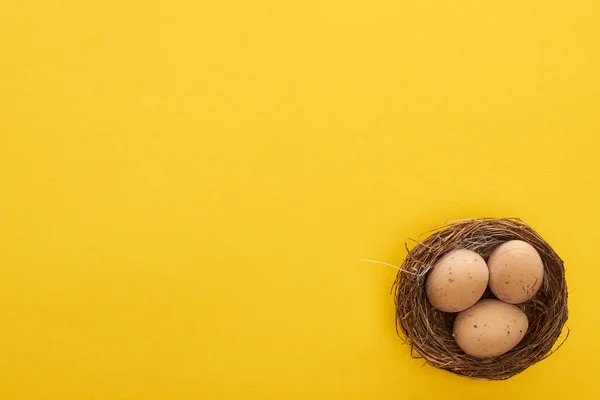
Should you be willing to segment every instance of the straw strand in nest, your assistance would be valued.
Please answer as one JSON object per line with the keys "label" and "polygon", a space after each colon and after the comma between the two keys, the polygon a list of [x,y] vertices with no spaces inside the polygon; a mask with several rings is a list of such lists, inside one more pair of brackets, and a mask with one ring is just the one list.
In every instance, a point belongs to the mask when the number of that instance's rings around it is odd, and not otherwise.
{"label": "straw strand in nest", "polygon": [[[557,341],[568,318],[567,301],[567,290],[563,261],[540,235],[519,219],[509,218],[493,219],[487,218],[454,222],[436,229],[425,239],[409,251],[398,273],[393,287],[396,306],[396,322],[406,341],[411,347],[411,355],[416,358],[423,358],[431,365],[461,375],[477,379],[500,380],[508,379],[552,354],[554,345]],[[482,359],[467,355],[458,346],[452,336],[453,325],[456,314],[439,311],[432,307],[427,298],[425,288],[428,272],[447,252],[457,249],[469,249],[481,255],[486,261],[493,250],[502,243],[512,240],[522,240],[532,245],[539,252],[545,267],[543,285],[534,298],[519,306],[529,318],[529,330],[517,346],[506,353],[495,357]],[[494,297],[488,288],[483,298]],[[568,335],[568,333],[554,351],[560,347]]]}

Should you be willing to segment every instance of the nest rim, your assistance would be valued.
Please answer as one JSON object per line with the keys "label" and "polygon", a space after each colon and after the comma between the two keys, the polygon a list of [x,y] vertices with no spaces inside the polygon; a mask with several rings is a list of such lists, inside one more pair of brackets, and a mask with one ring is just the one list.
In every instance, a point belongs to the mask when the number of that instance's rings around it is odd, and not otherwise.
{"label": "nest rim", "polygon": [[[534,229],[518,218],[480,218],[450,222],[426,233],[427,237],[423,240],[410,240],[416,244],[411,250],[405,241],[407,254],[396,276],[393,289],[396,311],[396,329],[398,334],[411,348],[411,357],[421,358],[434,367],[474,379],[491,380],[506,380],[518,374],[557,351],[567,339],[569,330],[566,324],[568,317],[568,295],[563,261],[552,248]],[[529,321],[528,331],[518,345],[502,355],[483,359],[467,355],[458,346],[452,336],[452,326],[457,313],[448,313],[437,310],[429,303],[425,291],[425,286],[429,272],[447,252],[457,249],[467,249],[475,251],[487,261],[494,248],[508,240],[522,240],[532,245],[539,252],[544,264],[544,275],[542,287],[532,299],[517,306],[525,312]],[[495,298],[488,288],[482,298]],[[559,341],[565,327],[566,335]]]}

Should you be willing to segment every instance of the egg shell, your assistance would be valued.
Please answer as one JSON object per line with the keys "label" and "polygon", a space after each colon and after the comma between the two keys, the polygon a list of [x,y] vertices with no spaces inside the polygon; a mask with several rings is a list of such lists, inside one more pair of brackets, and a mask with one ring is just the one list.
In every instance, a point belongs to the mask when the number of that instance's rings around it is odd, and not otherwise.
{"label": "egg shell", "polygon": [[455,341],[462,350],[469,355],[480,358],[484,358],[498,356],[511,350],[524,338],[528,328],[528,319],[525,313],[516,306],[494,299],[483,299],[470,308],[459,313],[454,323],[453,334]]}
{"label": "egg shell", "polygon": [[539,254],[533,246],[521,240],[513,240],[504,243],[494,250],[488,259],[489,277],[489,285],[491,290],[498,299],[513,304],[517,304],[525,302],[529,300],[538,292],[542,285],[544,274],[544,267],[543,262]]}
{"label": "egg shell", "polygon": [[447,312],[458,312],[473,306],[481,297],[487,288],[489,272],[486,263],[480,255],[470,250],[458,249],[447,253],[432,269],[428,277],[426,287],[426,293],[430,302],[436,309]]}

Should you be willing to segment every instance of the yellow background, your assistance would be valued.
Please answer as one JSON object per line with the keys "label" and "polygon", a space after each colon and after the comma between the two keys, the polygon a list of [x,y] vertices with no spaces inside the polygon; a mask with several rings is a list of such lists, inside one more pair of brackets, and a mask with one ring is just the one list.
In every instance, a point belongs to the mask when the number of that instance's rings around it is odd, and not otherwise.
{"label": "yellow background", "polygon": [[[298,1],[294,0],[210,1],[23,1],[2,1],[0,21],[0,398],[73,400],[254,399],[444,399],[597,398],[600,392],[597,365],[600,354],[598,239],[600,191],[600,4],[596,1],[392,1]],[[358,261],[363,257],[400,264],[404,255],[403,241],[445,221],[474,216],[519,216],[536,228],[565,260],[570,294],[570,339],[557,354],[507,382],[476,382],[421,365],[395,335],[391,289],[395,270]]]}

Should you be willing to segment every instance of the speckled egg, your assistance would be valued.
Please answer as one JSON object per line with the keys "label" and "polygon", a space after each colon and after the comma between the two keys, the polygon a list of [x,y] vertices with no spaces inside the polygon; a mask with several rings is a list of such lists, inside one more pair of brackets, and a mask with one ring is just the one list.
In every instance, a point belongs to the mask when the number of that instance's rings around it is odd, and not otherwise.
{"label": "speckled egg", "polygon": [[494,299],[486,299],[480,301],[470,308],[459,313],[454,323],[453,335],[456,342],[461,349],[469,355],[481,358],[494,357],[505,353],[514,348],[524,337],[528,328],[528,319],[525,313],[516,306]]}
{"label": "speckled egg", "polygon": [[489,275],[489,284],[490,288],[496,297],[503,301],[514,304],[522,303],[531,299],[538,291],[543,283],[544,267],[541,257],[534,247],[523,241],[517,240],[513,240],[504,243],[494,250],[490,256],[488,261]]}
{"label": "speckled egg", "polygon": [[426,286],[426,293],[430,302],[436,309],[447,312],[459,312],[472,306],[481,298],[487,286],[489,274],[486,263],[480,255],[472,251],[464,249],[458,249],[448,253],[435,265],[429,274]]}

